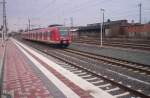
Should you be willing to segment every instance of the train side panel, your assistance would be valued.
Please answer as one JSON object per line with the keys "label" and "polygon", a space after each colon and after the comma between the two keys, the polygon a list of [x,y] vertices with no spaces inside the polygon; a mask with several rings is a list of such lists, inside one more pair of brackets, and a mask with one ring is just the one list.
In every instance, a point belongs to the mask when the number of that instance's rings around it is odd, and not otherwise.
{"label": "train side panel", "polygon": [[65,36],[63,35],[61,29],[60,29],[57,27],[53,27],[51,28],[47,28],[36,30],[31,31],[27,32],[26,32],[23,34],[22,35],[24,39],[32,40],[46,43],[50,44],[54,44],[59,45],[65,47],[67,47],[71,42],[71,38],[68,31],[67,33],[66,31]]}

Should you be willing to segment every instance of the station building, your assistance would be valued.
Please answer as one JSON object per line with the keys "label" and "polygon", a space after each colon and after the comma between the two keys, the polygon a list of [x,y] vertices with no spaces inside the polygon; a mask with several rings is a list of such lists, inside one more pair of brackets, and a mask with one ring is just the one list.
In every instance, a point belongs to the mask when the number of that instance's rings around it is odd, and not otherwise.
{"label": "station building", "polygon": [[122,29],[125,35],[130,38],[150,38],[150,24],[128,24],[130,25],[122,26]]}
{"label": "station building", "polygon": [[[121,26],[127,24],[127,20],[123,20],[113,21],[108,20],[107,22],[104,22],[103,32],[103,36],[108,37],[117,37],[121,34],[120,31],[121,33],[120,29],[121,31]],[[87,26],[85,26],[79,27],[77,33],[78,37],[100,37],[101,25],[101,23],[96,23],[92,24],[87,24]]]}

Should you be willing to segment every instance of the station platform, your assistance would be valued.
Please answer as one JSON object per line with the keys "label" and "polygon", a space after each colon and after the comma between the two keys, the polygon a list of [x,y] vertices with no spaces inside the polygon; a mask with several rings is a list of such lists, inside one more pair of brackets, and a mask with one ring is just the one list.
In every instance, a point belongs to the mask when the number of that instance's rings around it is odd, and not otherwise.
{"label": "station platform", "polygon": [[[62,67],[55,62],[46,57],[38,52],[22,43],[17,41],[14,39],[9,39],[5,44],[5,57],[3,66],[4,70],[3,71],[2,92],[2,98],[114,98],[113,96],[99,88],[95,86],[87,81],[67,70]],[[0,46],[0,57],[4,52],[4,48]]]}
{"label": "station platform", "polygon": [[[3,77],[2,78],[3,74],[3,64],[4,54],[5,48],[3,44],[1,38],[0,41],[0,94],[1,96],[2,83],[2,79]],[[0,96],[0,98],[1,98],[1,97]]]}

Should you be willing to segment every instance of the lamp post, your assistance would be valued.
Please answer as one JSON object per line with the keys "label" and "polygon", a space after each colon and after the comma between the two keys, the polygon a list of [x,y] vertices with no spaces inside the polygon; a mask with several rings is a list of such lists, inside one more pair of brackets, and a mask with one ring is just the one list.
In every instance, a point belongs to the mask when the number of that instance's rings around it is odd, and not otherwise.
{"label": "lamp post", "polygon": [[101,10],[103,16],[103,20],[101,24],[100,22],[101,26],[100,24],[100,47],[104,46],[103,45],[103,41],[102,43],[103,39],[103,30],[104,18],[104,11],[106,10],[102,9]]}
{"label": "lamp post", "polygon": [[5,37],[7,34],[7,29],[8,31],[7,26],[6,13],[6,1],[4,0],[1,2],[0,3],[1,4],[3,5],[3,22],[2,35],[2,45],[3,47],[3,43],[5,39]]}

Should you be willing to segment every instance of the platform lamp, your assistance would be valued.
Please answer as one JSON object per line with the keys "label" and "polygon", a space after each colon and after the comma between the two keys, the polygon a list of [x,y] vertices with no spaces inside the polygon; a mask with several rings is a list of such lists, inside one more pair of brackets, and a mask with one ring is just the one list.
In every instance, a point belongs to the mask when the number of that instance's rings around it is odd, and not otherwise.
{"label": "platform lamp", "polygon": [[103,31],[104,19],[104,14],[105,10],[101,8],[100,11],[101,11],[103,16],[103,20],[101,24],[100,22],[101,26],[100,24],[100,47],[104,46],[103,45],[103,41],[102,43],[103,39]]}

